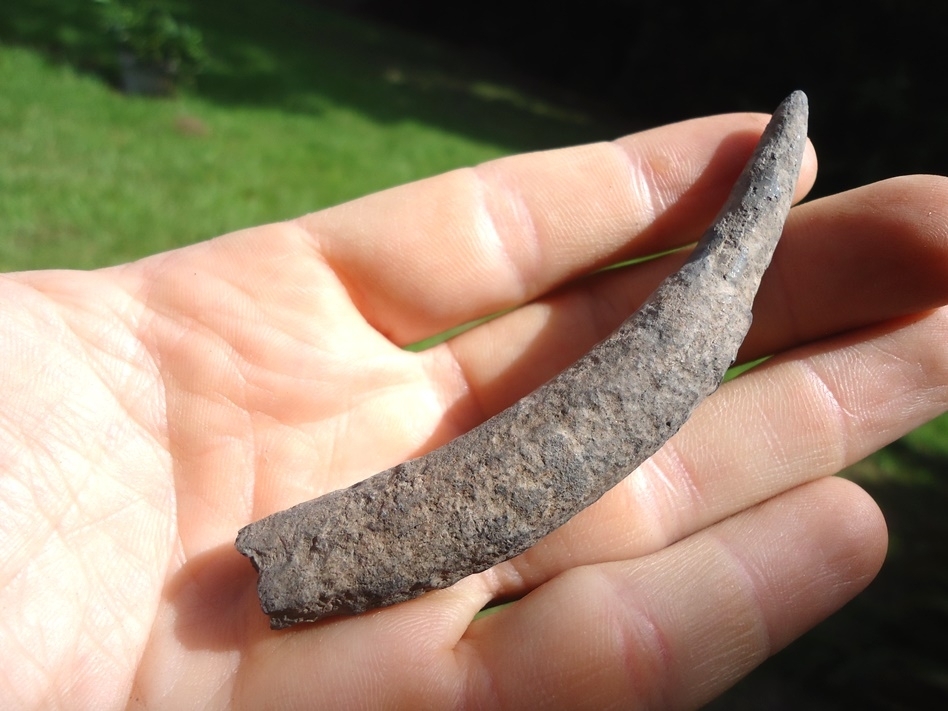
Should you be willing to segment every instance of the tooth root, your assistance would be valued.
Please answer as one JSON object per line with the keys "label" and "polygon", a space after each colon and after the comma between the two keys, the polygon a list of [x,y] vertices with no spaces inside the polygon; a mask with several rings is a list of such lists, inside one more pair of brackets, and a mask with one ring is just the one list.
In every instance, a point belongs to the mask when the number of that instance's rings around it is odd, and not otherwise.
{"label": "tooth root", "polygon": [[235,545],[259,570],[258,595],[273,628],[394,604],[443,587],[521,553],[595,501],[662,446],[682,426],[699,402],[717,388],[750,327],[752,301],[781,234],[795,188],[806,138],[807,102],[803,92],[795,92],[779,106],[725,205],[682,269],[669,277],[621,327],[563,373],[485,423],[427,455],[393,467],[362,482],[270,516],[240,529]]}

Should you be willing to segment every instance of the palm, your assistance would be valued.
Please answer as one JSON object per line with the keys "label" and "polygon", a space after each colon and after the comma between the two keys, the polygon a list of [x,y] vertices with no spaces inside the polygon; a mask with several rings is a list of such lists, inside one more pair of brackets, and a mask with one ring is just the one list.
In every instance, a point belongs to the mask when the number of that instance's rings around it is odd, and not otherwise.
{"label": "palm", "polygon": [[[611,260],[688,241],[722,198],[726,183],[750,142],[710,159],[736,118],[690,123],[626,141],[630,156],[667,144],[683,145],[691,158],[652,185],[647,206],[631,187],[611,188],[627,165],[606,147],[519,159],[482,168],[479,181],[458,173],[285,224],[253,230],[101,272],[19,274],[1,283],[3,370],[2,569],[4,696],[24,703],[76,700],[95,709],[135,701],[165,707],[248,705],[452,707],[466,698],[476,705],[595,706],[663,694],[670,705],[697,704],[857,592],[878,564],[885,536],[877,514],[856,489],[828,479],[790,492],[798,484],[826,475],[945,408],[945,346],[935,344],[946,313],[796,351],[793,346],[934,306],[948,298],[944,268],[943,213],[917,224],[901,218],[909,201],[930,209],[943,183],[892,183],[807,206],[761,295],[759,315],[744,355],[789,350],[773,367],[730,384],[707,402],[675,440],[613,492],[522,557],[440,592],[379,612],[273,634],[256,602],[253,570],[232,548],[236,529],[254,519],[354,481],[448,440],[551,376],[617,323],[671,265],[661,261],[583,281],[420,355],[399,346],[471,318],[520,304]],[[831,247],[807,234],[866,234],[879,234],[877,254],[839,268],[846,241]],[[881,298],[872,265],[891,264],[894,253],[906,263],[905,288]],[[506,611],[470,624],[475,612],[492,598],[518,596],[537,592]],[[848,384],[849,365],[857,354],[862,368],[887,375],[861,390]],[[888,211],[867,228],[859,207],[889,196]],[[710,670],[698,656],[715,645],[726,663]],[[809,283],[792,272],[823,249]],[[691,610],[691,619],[655,606],[656,595]],[[704,585],[676,586],[681,570],[696,571]],[[653,224],[641,215],[661,204],[673,205]],[[642,679],[626,668],[629,661],[652,666]],[[882,247],[894,229],[901,232],[900,247]],[[779,596],[787,586],[799,590],[792,606]],[[778,530],[780,545],[753,547]],[[670,658],[657,667],[660,638]],[[720,626],[681,623],[712,617]],[[922,247],[942,260],[916,259]],[[836,268],[847,292],[827,277]],[[845,527],[831,508],[851,513]]]}

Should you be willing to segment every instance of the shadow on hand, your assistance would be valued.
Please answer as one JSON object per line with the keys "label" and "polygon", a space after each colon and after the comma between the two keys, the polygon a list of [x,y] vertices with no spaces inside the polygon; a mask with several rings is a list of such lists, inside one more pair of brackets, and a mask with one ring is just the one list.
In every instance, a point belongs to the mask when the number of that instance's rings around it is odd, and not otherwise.
{"label": "shadow on hand", "polygon": [[182,645],[189,649],[233,650],[247,644],[252,639],[269,633],[268,619],[260,608],[256,592],[257,575],[252,566],[233,546],[224,544],[188,559],[172,578],[165,591],[165,596],[175,610],[175,633]]}

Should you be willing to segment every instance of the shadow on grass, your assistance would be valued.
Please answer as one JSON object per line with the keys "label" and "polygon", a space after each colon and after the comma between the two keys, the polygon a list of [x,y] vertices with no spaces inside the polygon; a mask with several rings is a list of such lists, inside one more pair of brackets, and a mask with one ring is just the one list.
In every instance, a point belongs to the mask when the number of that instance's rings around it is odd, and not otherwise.
{"label": "shadow on grass", "polygon": [[[524,80],[511,81],[506,71],[482,57],[465,57],[426,39],[353,21],[347,17],[289,0],[276,3],[259,3],[248,0],[204,0],[200,2],[169,2],[176,15],[200,29],[212,58],[195,91],[205,99],[224,105],[274,108],[284,112],[319,113],[326,105],[343,106],[383,123],[410,121],[422,123],[518,151],[529,150],[609,138],[621,131],[616,119],[610,128],[577,108],[564,107],[568,98],[561,94],[552,101],[541,97],[546,88],[531,95],[517,88]],[[40,48],[54,61],[65,62],[117,84],[114,49],[97,24],[94,3],[71,0],[7,0],[0,9],[0,40]]]}

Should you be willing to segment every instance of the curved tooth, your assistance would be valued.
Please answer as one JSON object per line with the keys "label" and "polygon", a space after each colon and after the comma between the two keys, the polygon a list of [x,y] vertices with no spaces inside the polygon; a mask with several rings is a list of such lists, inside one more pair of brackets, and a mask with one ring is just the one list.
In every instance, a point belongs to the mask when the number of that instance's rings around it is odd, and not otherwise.
{"label": "curved tooth", "polygon": [[267,517],[241,529],[235,545],[259,571],[258,593],[273,628],[389,605],[453,583],[521,553],[597,499],[662,446],[682,426],[696,406],[719,386],[751,324],[751,306],[763,273],[769,263],[791,204],[806,140],[807,99],[797,91],[779,106],[725,205],[682,269],[669,277],[621,327],[564,372],[501,413],[435,451],[386,470],[362,482]]}

